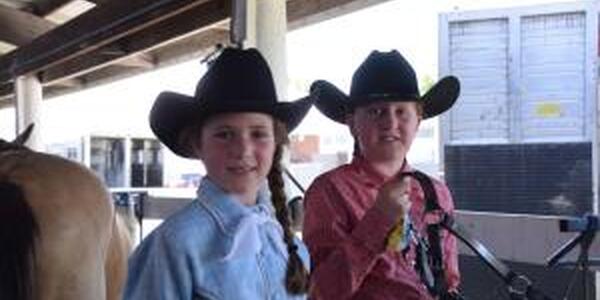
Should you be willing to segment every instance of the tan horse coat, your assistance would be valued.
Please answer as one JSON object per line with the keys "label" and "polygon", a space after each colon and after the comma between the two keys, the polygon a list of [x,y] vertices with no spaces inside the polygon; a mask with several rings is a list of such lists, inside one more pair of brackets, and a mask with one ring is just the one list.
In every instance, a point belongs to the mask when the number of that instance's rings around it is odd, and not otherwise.
{"label": "tan horse coat", "polygon": [[39,234],[35,242],[33,299],[54,300],[85,299],[89,300],[120,299],[120,294],[126,275],[126,262],[131,244],[123,223],[116,215],[110,196],[103,184],[91,171],[81,165],[56,156],[44,154],[23,149],[0,152],[0,180],[12,182],[20,186],[38,224]]}

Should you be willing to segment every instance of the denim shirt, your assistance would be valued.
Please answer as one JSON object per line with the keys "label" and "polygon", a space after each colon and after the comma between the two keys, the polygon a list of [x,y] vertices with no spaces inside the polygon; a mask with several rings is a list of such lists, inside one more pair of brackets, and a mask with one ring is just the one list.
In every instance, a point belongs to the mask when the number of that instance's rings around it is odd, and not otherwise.
{"label": "denim shirt", "polygon": [[[274,217],[267,185],[262,186],[258,194],[257,204],[253,206],[246,206],[237,201],[208,179],[203,179],[197,193],[197,199],[167,219],[137,247],[129,260],[129,271],[123,299],[177,299],[306,299],[306,295],[289,295],[285,288],[285,277],[288,255],[283,239],[283,230]],[[305,246],[300,240],[296,239],[299,254],[308,270],[308,253]]]}

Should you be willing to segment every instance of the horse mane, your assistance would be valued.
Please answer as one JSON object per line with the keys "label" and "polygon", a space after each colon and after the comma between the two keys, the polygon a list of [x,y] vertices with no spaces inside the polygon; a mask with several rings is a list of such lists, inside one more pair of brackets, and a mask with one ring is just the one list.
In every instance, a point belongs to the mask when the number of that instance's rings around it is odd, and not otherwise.
{"label": "horse mane", "polygon": [[21,187],[11,182],[3,181],[0,184],[0,200],[2,200],[2,208],[0,211],[0,246],[0,280],[0,299],[28,300],[33,298],[33,285],[35,241],[39,233],[39,229],[31,208],[24,199],[24,194]]}

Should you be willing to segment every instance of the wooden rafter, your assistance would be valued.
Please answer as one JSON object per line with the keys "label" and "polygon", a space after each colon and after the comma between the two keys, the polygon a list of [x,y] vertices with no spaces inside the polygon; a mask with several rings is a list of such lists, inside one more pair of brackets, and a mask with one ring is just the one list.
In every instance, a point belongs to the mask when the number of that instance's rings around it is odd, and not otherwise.
{"label": "wooden rafter", "polygon": [[143,53],[139,53],[132,56],[127,57],[117,62],[118,66],[129,67],[147,69],[152,69],[155,65],[154,59],[151,55]]}
{"label": "wooden rafter", "polygon": [[168,19],[158,23],[139,32],[133,37],[127,37],[117,41],[112,44],[113,49],[117,44],[119,48],[125,51],[121,54],[116,54],[106,55],[106,47],[97,49],[87,54],[49,68],[43,72],[42,79],[45,82],[50,82],[67,77],[77,76],[106,66],[116,60],[130,56],[141,52],[146,51],[194,32],[204,27],[226,19],[229,15],[229,1],[225,0],[213,0],[189,10],[181,14],[176,18]]}
{"label": "wooden rafter", "polygon": [[36,15],[41,16],[45,16],[51,13],[65,5],[72,0],[38,0],[33,2],[32,2],[30,6],[27,10]]}
{"label": "wooden rafter", "polygon": [[291,30],[319,22],[353,12],[367,7],[386,2],[391,0],[287,0],[287,10],[288,30]]}
{"label": "wooden rafter", "polygon": [[5,42],[12,44],[16,46],[21,46],[29,43],[39,36],[55,28],[56,24],[30,13],[0,5],[0,39]]}
{"label": "wooden rafter", "polygon": [[22,9],[28,4],[20,2],[11,0],[0,0],[0,5],[1,5],[12,8],[18,9]]}
{"label": "wooden rafter", "polygon": [[83,87],[84,83],[85,82],[81,79],[75,78],[69,78],[71,79],[66,79],[58,82],[54,85],[66,88],[78,88]]}
{"label": "wooden rafter", "polygon": [[[186,19],[179,17],[184,13],[201,6],[215,2],[225,2],[214,0],[157,0],[149,2],[145,0],[130,0],[126,1],[110,1],[103,5],[99,5],[65,24],[43,35],[26,45],[7,55],[0,57],[0,82],[10,81],[15,76],[39,71],[88,54],[104,46],[133,34],[138,33],[157,24],[175,17],[180,22]],[[193,18],[200,19],[202,15],[194,15]]]}
{"label": "wooden rafter", "polygon": [[110,1],[111,0],[85,0],[85,1],[96,4],[97,5],[101,5],[106,3]]}
{"label": "wooden rafter", "polygon": [[219,44],[225,45],[229,43],[229,30],[225,30],[216,26],[207,30],[201,34],[195,35],[177,42],[171,43],[152,52],[159,66],[171,65],[174,64],[205,56],[214,51],[216,45]]}
{"label": "wooden rafter", "polygon": [[10,105],[13,104],[9,101],[12,99],[12,95],[14,91],[14,87],[13,83],[0,83],[0,109]]}
{"label": "wooden rafter", "polygon": [[[11,77],[20,74],[37,72],[44,85],[45,95],[53,95],[56,91],[60,94],[140,73],[149,68],[156,68],[204,55],[216,43],[228,43],[228,21],[230,0],[153,0],[159,7],[147,8],[149,0],[86,0],[98,6],[56,29],[35,40],[33,44],[8,54],[0,58],[0,106],[9,105],[12,92]],[[390,0],[287,0],[288,29],[291,30],[338,16],[375,4],[385,2]],[[57,9],[71,0],[36,0],[35,3],[53,2]],[[81,37],[92,31],[96,36]],[[53,47],[59,47],[58,51],[47,51]],[[122,12],[115,16],[116,11]],[[78,37],[82,39],[73,42]]]}

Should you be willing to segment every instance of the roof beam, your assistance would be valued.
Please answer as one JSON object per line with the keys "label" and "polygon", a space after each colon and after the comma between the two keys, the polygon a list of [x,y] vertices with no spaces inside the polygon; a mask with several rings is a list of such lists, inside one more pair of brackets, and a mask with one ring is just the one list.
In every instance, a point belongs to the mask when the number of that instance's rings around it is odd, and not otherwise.
{"label": "roof beam", "polygon": [[57,86],[65,88],[80,88],[84,86],[84,80],[76,78],[69,78],[71,79],[66,79],[55,83],[55,86]]}
{"label": "roof beam", "polygon": [[33,2],[32,2],[27,10],[28,10],[35,14],[39,16],[46,16],[59,9],[66,4],[72,0],[38,0]]}
{"label": "roof beam", "polygon": [[159,67],[170,65],[206,56],[214,51],[217,44],[227,45],[229,42],[229,30],[224,30],[218,27],[213,27],[200,34],[169,44],[154,51],[152,53],[158,63]]}
{"label": "roof beam", "polygon": [[344,15],[367,7],[390,1],[391,0],[287,0],[287,7],[288,30],[292,30],[323,21]]}
{"label": "roof beam", "polygon": [[84,56],[80,56],[69,61],[47,68],[43,73],[41,77],[43,82],[50,82],[67,77],[78,76],[106,66],[116,61],[160,46],[166,43],[192,34],[203,28],[223,20],[230,15],[229,0],[213,0],[182,13],[175,18],[168,19],[157,23],[139,32],[133,37],[127,37],[117,41],[111,45],[113,48],[122,49],[123,53],[118,53],[114,51],[109,55],[106,54],[112,52],[106,46],[95,50]]}
{"label": "roof beam", "polygon": [[[45,95],[50,96],[55,94],[52,87],[62,81],[87,74],[81,84],[68,84],[72,89],[59,88],[57,94],[67,93],[80,87],[85,88],[99,84],[95,80],[101,77],[103,81],[112,81],[142,72],[147,69],[127,68],[105,68],[110,65],[129,64],[128,60],[135,55],[146,53],[152,56],[156,68],[205,55],[207,51],[211,51],[213,44],[220,42],[228,42],[227,24],[230,0],[204,0],[202,4],[179,15],[176,20],[170,19],[158,21],[149,27],[141,29],[134,37],[126,36],[94,48],[95,50],[66,61],[61,61],[48,68],[42,66],[40,76],[45,87]],[[287,0],[288,29],[293,30],[297,28],[346,14],[365,7],[385,2],[390,0]],[[12,83],[0,81],[0,106],[11,105]],[[2,65],[4,58],[15,64],[8,64],[10,70],[14,72],[16,64],[16,54],[12,53],[5,58],[0,56],[0,73],[7,70],[6,64]],[[115,0],[87,0],[102,6],[111,5],[110,2],[123,2]],[[136,64],[145,64],[141,59],[133,58]],[[102,76],[93,75],[96,70],[104,72]],[[105,76],[110,72],[114,73],[110,80]],[[224,22],[217,23],[220,19]],[[207,11],[213,11],[207,15]],[[199,28],[203,28],[199,34]]]}
{"label": "roof beam", "polygon": [[[157,0],[149,2],[145,0],[129,0],[127,1],[111,1],[96,7],[55,29],[39,37],[30,43],[0,58],[0,82],[6,82],[19,75],[36,72],[88,54],[93,51],[134,33],[153,27],[161,22],[171,20],[171,24],[175,23],[172,19],[176,18],[178,22],[190,22],[181,16],[195,8],[215,2],[230,2],[223,0]],[[187,16],[188,18],[201,19],[200,15]],[[161,31],[173,30],[177,28],[166,28]],[[150,36],[145,39],[150,40]]]}
{"label": "roof beam", "polygon": [[108,0],[85,0],[85,1],[96,4],[97,5],[105,4],[106,3],[110,1]]}
{"label": "roof beam", "polygon": [[0,5],[1,5],[17,9],[24,9],[22,8],[26,6],[26,4],[18,1],[8,0],[0,0]]}
{"label": "roof beam", "polygon": [[143,53],[139,53],[132,56],[130,56],[122,60],[117,61],[118,66],[137,68],[147,69],[151,69],[155,66],[154,59],[151,55]]}
{"label": "roof beam", "polygon": [[21,46],[29,43],[39,36],[55,28],[56,24],[32,14],[0,5],[0,36],[3,41],[17,46]]}
{"label": "roof beam", "polygon": [[11,100],[13,96],[14,92],[14,84],[12,83],[0,83],[0,109],[13,105],[13,103]]}

